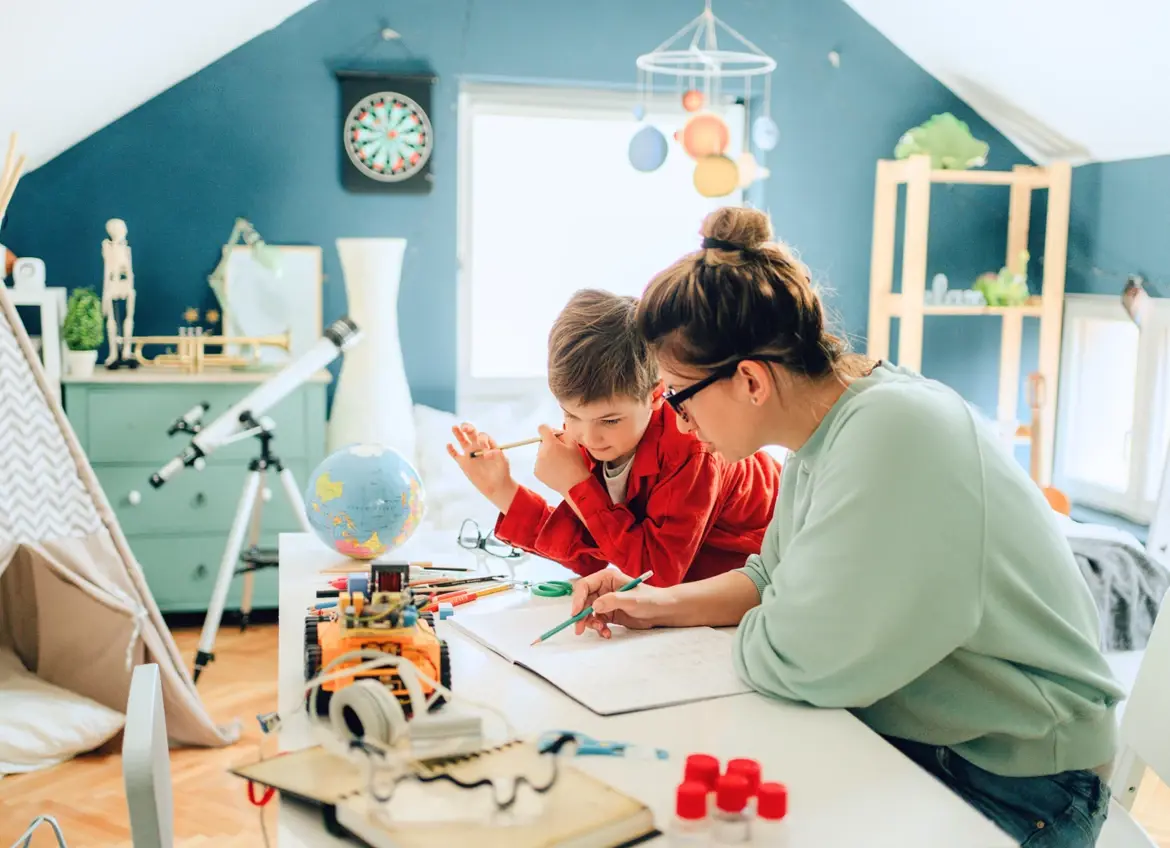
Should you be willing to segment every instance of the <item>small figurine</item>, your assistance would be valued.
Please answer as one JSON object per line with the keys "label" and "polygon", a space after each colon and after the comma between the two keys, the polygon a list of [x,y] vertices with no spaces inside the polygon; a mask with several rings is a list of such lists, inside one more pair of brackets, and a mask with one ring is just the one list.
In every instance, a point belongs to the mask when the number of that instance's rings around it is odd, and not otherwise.
{"label": "small figurine", "polygon": [[945,303],[946,294],[948,289],[948,280],[945,274],[941,273],[937,273],[932,279],[931,289],[927,293],[927,302],[933,304],[941,305]]}
{"label": "small figurine", "polygon": [[[107,334],[109,341],[109,353],[105,365],[110,369],[126,366],[136,369],[138,362],[132,355],[133,318],[135,301],[135,295],[131,254],[131,249],[126,240],[127,226],[123,220],[114,218],[107,221],[106,228],[109,238],[102,241],[103,273],[102,309],[107,321]],[[117,301],[123,301],[124,314],[122,332],[118,333]]]}

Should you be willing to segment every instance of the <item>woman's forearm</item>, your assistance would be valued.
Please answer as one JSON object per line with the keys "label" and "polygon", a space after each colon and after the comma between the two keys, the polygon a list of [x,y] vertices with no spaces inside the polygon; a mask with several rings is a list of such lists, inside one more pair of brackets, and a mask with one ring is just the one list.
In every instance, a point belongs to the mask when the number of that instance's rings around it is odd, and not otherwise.
{"label": "woman's forearm", "polygon": [[760,596],[755,584],[748,576],[738,571],[732,571],[699,581],[679,584],[664,591],[670,592],[670,602],[666,605],[664,626],[684,627],[693,626],[736,626],[747,612],[760,603]]}

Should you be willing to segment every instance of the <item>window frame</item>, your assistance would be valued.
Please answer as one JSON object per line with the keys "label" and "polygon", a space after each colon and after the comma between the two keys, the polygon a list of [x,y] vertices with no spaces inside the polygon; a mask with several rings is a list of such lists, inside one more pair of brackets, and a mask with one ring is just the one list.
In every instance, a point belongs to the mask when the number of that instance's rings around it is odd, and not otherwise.
{"label": "window frame", "polygon": [[[1151,464],[1158,451],[1153,443],[1153,415],[1160,403],[1163,408],[1159,414],[1166,415],[1165,403],[1170,394],[1170,373],[1160,374],[1161,360],[1166,354],[1164,346],[1170,343],[1170,299],[1150,297],[1150,306],[1139,334],[1132,419],[1130,423],[1129,450],[1129,481],[1126,491],[1121,494],[1091,482],[1070,477],[1065,470],[1067,445],[1062,444],[1062,434],[1069,433],[1072,410],[1067,400],[1075,395],[1072,384],[1076,376],[1072,357],[1079,322],[1085,320],[1112,320],[1129,323],[1130,319],[1120,301],[1120,295],[1088,294],[1067,294],[1062,325],[1061,363],[1057,409],[1056,442],[1057,478],[1072,502],[1111,513],[1141,524],[1149,524],[1157,503],[1165,462],[1156,467]],[[1144,496],[1151,481],[1156,492],[1151,499]]]}
{"label": "window frame", "polygon": [[[462,81],[458,95],[457,156],[457,341],[456,409],[460,410],[481,405],[516,402],[527,403],[547,395],[547,378],[475,378],[471,372],[471,348],[472,292],[471,267],[474,203],[471,195],[474,122],[477,115],[492,114],[580,119],[586,112],[603,119],[630,119],[632,134],[637,125],[633,117],[634,106],[642,103],[651,114],[683,117],[686,113],[676,93],[642,94],[635,90],[619,88],[607,89],[584,86]],[[744,205],[747,190],[741,187],[724,199],[727,206]],[[741,104],[737,98],[727,95],[721,98],[721,108],[732,108]],[[742,135],[747,150],[750,136],[745,108]]]}

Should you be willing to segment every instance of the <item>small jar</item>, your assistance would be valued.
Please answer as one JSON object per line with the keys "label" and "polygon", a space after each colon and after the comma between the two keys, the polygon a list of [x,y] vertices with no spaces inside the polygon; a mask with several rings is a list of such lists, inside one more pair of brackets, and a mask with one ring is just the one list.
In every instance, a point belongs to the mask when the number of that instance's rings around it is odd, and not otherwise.
{"label": "small jar", "polygon": [[689,754],[685,760],[683,781],[695,781],[704,785],[708,791],[714,791],[717,780],[720,774],[720,762],[716,757],[701,753]]}
{"label": "small jar", "polygon": [[725,774],[742,776],[747,782],[748,790],[747,811],[749,815],[754,814],[756,802],[755,798],[761,779],[761,767],[758,761],[748,758],[736,758],[728,761]]}
{"label": "small jar", "polygon": [[788,848],[787,807],[787,790],[784,784],[776,782],[764,782],[759,785],[757,792],[757,805],[756,818],[753,824],[753,844],[762,848]]}
{"label": "small jar", "polygon": [[675,848],[708,848],[710,835],[710,820],[708,814],[708,789],[703,783],[694,780],[681,783],[676,790],[676,804],[675,815],[668,833],[669,844]]}
{"label": "small jar", "polygon": [[717,779],[715,809],[712,815],[712,828],[713,844],[719,846],[749,844],[752,835],[751,818],[746,809],[748,794],[748,783],[744,777],[734,774],[725,774]]}

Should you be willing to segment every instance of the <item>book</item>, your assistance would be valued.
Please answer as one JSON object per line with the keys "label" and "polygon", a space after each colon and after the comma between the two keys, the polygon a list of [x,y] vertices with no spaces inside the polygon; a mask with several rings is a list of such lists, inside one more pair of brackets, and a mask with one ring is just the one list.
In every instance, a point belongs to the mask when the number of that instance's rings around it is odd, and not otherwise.
{"label": "book", "polygon": [[[325,820],[373,848],[434,848],[438,846],[473,845],[477,848],[619,848],[658,835],[652,812],[646,805],[571,765],[562,754],[556,765],[556,779],[543,794],[531,788],[547,786],[553,773],[553,757],[540,754],[533,742],[517,740],[477,752],[438,759],[415,761],[410,770],[429,781],[406,779],[395,786],[386,804],[373,797],[364,767],[319,747],[284,754],[231,770],[239,776],[276,789],[293,798],[326,806]],[[435,777],[444,773],[466,783],[489,779],[493,785],[467,789]],[[515,791],[515,802],[501,811],[493,798],[506,799]],[[390,794],[390,783],[374,779],[378,795]],[[529,784],[513,788],[518,776],[523,776]]]}
{"label": "book", "polygon": [[591,630],[578,637],[568,628],[534,647],[531,641],[568,617],[567,605],[542,603],[531,607],[480,614],[460,612],[446,622],[504,658],[540,676],[589,709],[601,715],[611,715],[751,692],[734,670],[732,633],[708,627],[635,629],[611,626],[612,638],[604,639]]}

